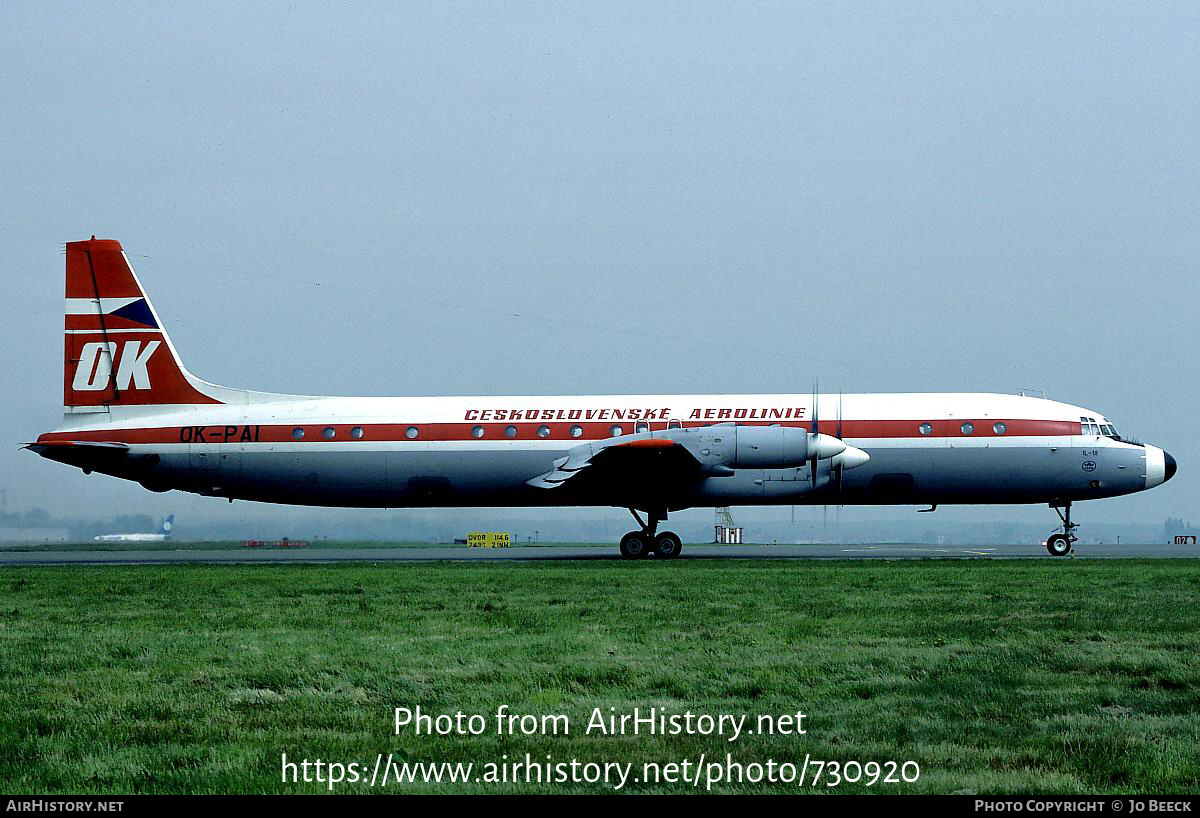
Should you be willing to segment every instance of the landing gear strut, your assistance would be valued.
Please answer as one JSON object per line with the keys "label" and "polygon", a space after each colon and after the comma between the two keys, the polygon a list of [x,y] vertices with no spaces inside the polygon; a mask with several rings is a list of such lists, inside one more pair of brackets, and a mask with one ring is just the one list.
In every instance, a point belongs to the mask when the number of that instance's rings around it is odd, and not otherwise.
{"label": "landing gear strut", "polygon": [[642,520],[635,509],[630,508],[630,512],[642,530],[626,533],[620,541],[620,549],[623,559],[637,559],[646,557],[650,552],[654,552],[659,558],[666,559],[678,558],[683,547],[680,538],[672,532],[666,531],[656,534],[658,523],[666,518],[666,513],[648,512],[646,521]]}
{"label": "landing gear strut", "polygon": [[1051,555],[1059,557],[1066,556],[1072,553],[1074,544],[1078,538],[1073,531],[1079,526],[1072,522],[1070,514],[1071,508],[1070,502],[1066,502],[1062,507],[1052,505],[1062,522],[1062,532],[1053,535],[1046,540],[1046,548]]}

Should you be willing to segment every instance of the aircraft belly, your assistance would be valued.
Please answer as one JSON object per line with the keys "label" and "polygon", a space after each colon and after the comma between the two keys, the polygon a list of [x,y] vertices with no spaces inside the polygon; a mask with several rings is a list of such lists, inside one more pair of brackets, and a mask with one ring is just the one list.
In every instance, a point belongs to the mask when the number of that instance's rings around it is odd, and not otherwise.
{"label": "aircraft belly", "polygon": [[334,506],[391,507],[423,507],[485,505],[541,505],[564,502],[566,495],[549,496],[526,485],[529,475],[547,470],[559,453],[544,451],[423,451],[370,450],[356,451],[286,453],[278,451],[243,453],[237,474],[230,473],[221,490],[241,499]]}
{"label": "aircraft belly", "polygon": [[[178,488],[199,493],[270,502],[334,506],[385,507],[623,505],[624,498],[590,489],[577,490],[569,484],[553,489],[533,488],[526,483],[530,476],[545,473],[564,452],[550,449],[432,450],[373,449],[326,451],[256,450],[252,447],[232,447],[198,463],[195,451],[163,454],[151,480],[134,477],[151,488]],[[731,477],[710,477],[693,485],[672,487],[662,498],[671,507],[750,504],[892,504],[1030,502],[1110,496],[1140,490],[1144,471],[1136,447],[1106,453],[1102,472],[1086,473],[1071,446],[943,446],[871,447],[869,441],[855,441],[870,454],[870,461],[843,473],[840,491],[826,478],[814,489],[808,469],[739,470]]]}
{"label": "aircraft belly", "polygon": [[1139,450],[1135,447],[1115,447],[1101,472],[1084,469],[1080,452],[1070,445],[1034,445],[917,447],[868,449],[872,460],[845,475],[843,486],[844,504],[872,504],[886,502],[953,503],[1010,503],[1079,500],[1124,494],[1141,489]]}

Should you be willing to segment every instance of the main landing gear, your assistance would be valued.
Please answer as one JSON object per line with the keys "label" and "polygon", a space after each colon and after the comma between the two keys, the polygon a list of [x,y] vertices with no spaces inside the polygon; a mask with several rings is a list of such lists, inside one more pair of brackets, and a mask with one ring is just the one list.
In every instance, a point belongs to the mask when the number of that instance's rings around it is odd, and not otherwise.
{"label": "main landing gear", "polygon": [[1052,505],[1062,522],[1063,531],[1050,536],[1047,540],[1045,545],[1050,555],[1058,557],[1066,556],[1072,553],[1074,544],[1078,538],[1073,531],[1079,526],[1072,522],[1070,517],[1071,503],[1067,502],[1061,507]]}
{"label": "main landing gear", "polygon": [[629,510],[642,530],[626,533],[620,541],[620,549],[623,559],[640,559],[652,552],[660,559],[673,559],[678,557],[682,550],[682,542],[675,533],[667,531],[656,534],[658,523],[666,517],[665,513],[659,514],[649,513],[645,523],[634,508]]}

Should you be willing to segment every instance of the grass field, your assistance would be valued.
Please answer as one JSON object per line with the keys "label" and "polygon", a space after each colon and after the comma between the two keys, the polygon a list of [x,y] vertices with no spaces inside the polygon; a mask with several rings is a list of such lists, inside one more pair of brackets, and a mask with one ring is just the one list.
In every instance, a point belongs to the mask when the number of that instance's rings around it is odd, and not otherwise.
{"label": "grass field", "polygon": [[[381,751],[406,761],[499,761],[502,756],[632,762],[667,762],[732,753],[736,761],[913,760],[921,765],[918,783],[875,785],[883,792],[1200,792],[1200,567],[1191,561],[991,561],[591,563],[77,567],[0,569],[0,792],[323,792],[323,785],[282,784],[280,756],[368,763]],[[711,737],[582,735],[592,707],[629,712],[635,706],[684,713],[808,714],[805,736],[748,735],[733,743]],[[517,713],[570,715],[570,736],[415,737],[409,730],[393,736],[393,708],[419,706],[428,713],[494,713],[500,703]],[[387,791],[607,790],[606,786],[442,785],[395,786]],[[626,791],[692,788],[630,783]],[[757,791],[771,787],[745,784],[717,789]]]}

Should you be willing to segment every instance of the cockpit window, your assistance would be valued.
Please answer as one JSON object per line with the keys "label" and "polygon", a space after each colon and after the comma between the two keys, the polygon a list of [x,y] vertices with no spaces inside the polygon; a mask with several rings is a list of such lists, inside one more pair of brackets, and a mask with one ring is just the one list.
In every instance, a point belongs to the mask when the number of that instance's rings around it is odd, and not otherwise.
{"label": "cockpit window", "polygon": [[1110,424],[1106,420],[1102,418],[1097,423],[1097,419],[1092,417],[1081,417],[1081,435],[1087,435],[1104,436],[1117,441],[1122,440],[1114,425]]}

